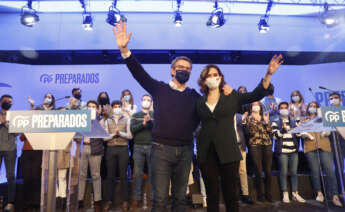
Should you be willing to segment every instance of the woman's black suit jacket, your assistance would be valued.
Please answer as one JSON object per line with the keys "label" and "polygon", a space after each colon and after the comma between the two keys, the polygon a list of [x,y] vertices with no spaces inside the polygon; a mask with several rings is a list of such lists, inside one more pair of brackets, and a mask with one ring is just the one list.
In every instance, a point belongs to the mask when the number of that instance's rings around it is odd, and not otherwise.
{"label": "woman's black suit jacket", "polygon": [[234,125],[235,124],[234,119],[235,113],[239,110],[241,105],[253,102],[258,101],[268,94],[273,88],[272,84],[265,90],[261,82],[252,92],[241,94],[234,90],[230,95],[226,96],[222,93],[215,108],[213,113],[211,112],[206,104],[207,97],[205,96],[201,97],[197,102],[197,109],[198,115],[201,121],[201,128],[197,140],[197,155],[199,164],[203,164],[207,159],[207,157],[211,143],[213,143],[221,164],[223,164],[242,160],[237,141]]}

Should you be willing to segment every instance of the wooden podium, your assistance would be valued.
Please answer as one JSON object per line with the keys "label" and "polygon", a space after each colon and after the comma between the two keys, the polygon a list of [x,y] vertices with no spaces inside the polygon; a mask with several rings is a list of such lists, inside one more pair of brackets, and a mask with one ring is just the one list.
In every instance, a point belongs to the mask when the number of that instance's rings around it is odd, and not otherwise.
{"label": "wooden podium", "polygon": [[[56,186],[57,164],[57,151],[66,149],[66,148],[72,141],[76,133],[91,132],[92,127],[91,120],[91,110],[66,110],[62,111],[60,110],[40,111],[9,111],[7,115],[7,119],[9,122],[9,133],[24,133],[34,150],[45,150],[42,159],[41,208],[40,212],[55,212],[56,198]],[[74,182],[73,184],[78,184],[78,182]],[[67,194],[71,194],[68,190]]]}

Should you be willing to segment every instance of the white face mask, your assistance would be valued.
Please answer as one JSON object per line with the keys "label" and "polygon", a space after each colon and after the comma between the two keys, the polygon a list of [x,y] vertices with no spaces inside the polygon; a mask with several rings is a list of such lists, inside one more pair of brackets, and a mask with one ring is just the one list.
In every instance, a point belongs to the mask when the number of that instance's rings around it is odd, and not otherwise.
{"label": "white face mask", "polygon": [[282,116],[288,116],[289,114],[289,113],[288,109],[282,109],[279,111]]}
{"label": "white face mask", "polygon": [[88,108],[91,112],[91,119],[95,119],[96,117],[96,108]]}
{"label": "white face mask", "polygon": [[309,113],[314,114],[318,113],[317,112],[317,108],[313,107],[311,107],[308,109]]}
{"label": "white face mask", "polygon": [[115,115],[121,115],[122,111],[122,109],[120,108],[113,108],[113,111]]}
{"label": "white face mask", "polygon": [[48,98],[48,97],[44,99],[44,104],[50,105],[52,102],[52,98]]}
{"label": "white face mask", "polygon": [[131,96],[130,95],[126,95],[123,97],[126,102],[129,102],[131,98]]}
{"label": "white face mask", "polygon": [[298,96],[292,96],[292,101],[295,102],[299,102],[300,101],[300,97]]}
{"label": "white face mask", "polygon": [[214,89],[218,87],[219,87],[220,81],[221,78],[219,77],[210,77],[208,78],[207,78],[205,82],[206,86],[210,89]]}
{"label": "white face mask", "polygon": [[255,104],[252,108],[252,111],[255,112],[259,112],[260,110],[260,106],[256,105]]}
{"label": "white face mask", "polygon": [[339,98],[335,98],[330,100],[330,104],[333,106],[337,106],[341,103],[340,102]]}
{"label": "white face mask", "polygon": [[142,101],[142,108],[147,109],[149,109],[151,105],[151,102],[146,100]]}

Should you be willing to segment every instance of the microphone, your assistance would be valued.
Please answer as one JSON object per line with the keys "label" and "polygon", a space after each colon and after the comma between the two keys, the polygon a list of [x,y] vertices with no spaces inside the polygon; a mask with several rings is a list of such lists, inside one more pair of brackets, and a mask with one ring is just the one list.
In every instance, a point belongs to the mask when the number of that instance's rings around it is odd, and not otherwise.
{"label": "microphone", "polygon": [[69,99],[71,97],[69,96],[64,96],[66,97],[62,97],[55,100],[55,102],[58,101],[65,99]]}
{"label": "microphone", "polygon": [[316,101],[316,98],[314,92],[313,93],[312,88],[309,87],[308,89],[312,95],[315,101]]}
{"label": "microphone", "polygon": [[320,89],[327,90],[332,92],[336,92],[335,91],[322,86],[319,86]]}
{"label": "microphone", "polygon": [[[55,99],[55,103],[58,101],[65,99],[67,99],[71,97],[69,96],[65,96],[60,98]],[[42,107],[44,103],[40,104],[35,107]]]}

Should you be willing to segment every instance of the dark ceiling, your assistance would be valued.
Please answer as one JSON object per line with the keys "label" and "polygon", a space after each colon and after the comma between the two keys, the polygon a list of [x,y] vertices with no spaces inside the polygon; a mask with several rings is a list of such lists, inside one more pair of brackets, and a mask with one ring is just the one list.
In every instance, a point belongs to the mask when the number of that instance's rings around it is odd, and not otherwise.
{"label": "dark ceiling", "polygon": [[[279,53],[283,54],[286,65],[301,65],[327,63],[340,62],[345,62],[345,52],[284,52],[262,51],[245,51],[223,50],[132,50],[132,52],[142,64],[168,64],[177,56],[186,56],[192,59],[193,63],[198,64],[267,64],[272,56]],[[88,65],[93,64],[117,64],[122,63],[122,59],[119,50],[61,50],[47,51],[41,50],[36,52],[24,51],[0,51],[0,62],[4,62],[24,64],[39,65],[82,64]],[[35,55],[35,58],[28,58],[23,55]]]}

